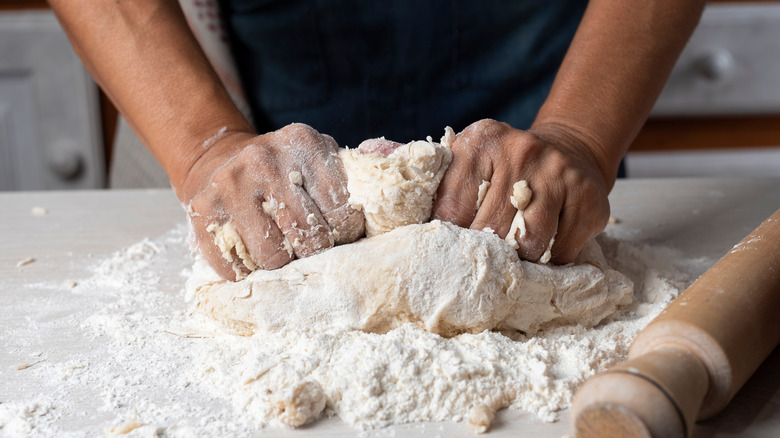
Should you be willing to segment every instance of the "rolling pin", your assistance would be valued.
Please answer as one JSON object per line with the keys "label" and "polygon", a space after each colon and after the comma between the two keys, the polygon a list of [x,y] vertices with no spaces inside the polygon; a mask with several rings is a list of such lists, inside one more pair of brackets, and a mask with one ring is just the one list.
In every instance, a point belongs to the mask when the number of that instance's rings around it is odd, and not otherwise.
{"label": "rolling pin", "polygon": [[780,209],[735,246],[639,333],[631,346],[627,362],[595,375],[583,384],[574,397],[572,409],[572,420],[577,438],[639,437],[654,438],[690,437],[696,420],[706,419],[720,412],[780,341]]}

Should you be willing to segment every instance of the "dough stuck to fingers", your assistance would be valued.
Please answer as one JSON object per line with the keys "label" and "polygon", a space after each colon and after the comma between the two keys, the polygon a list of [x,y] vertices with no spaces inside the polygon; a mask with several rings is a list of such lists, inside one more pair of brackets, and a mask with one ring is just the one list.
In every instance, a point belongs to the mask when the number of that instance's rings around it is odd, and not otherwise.
{"label": "dough stuck to fingers", "polygon": [[301,173],[297,171],[291,171],[288,175],[291,184],[293,184],[297,186],[302,186],[303,184],[303,178]]}
{"label": "dough stuck to fingers", "polygon": [[[510,197],[510,202],[517,210],[512,222],[510,229],[504,240],[515,250],[519,249],[518,239],[521,239],[526,233],[526,228],[523,213],[530,202],[532,195],[531,189],[530,189],[526,180],[517,181],[513,186],[513,193]],[[520,236],[515,236],[518,230],[520,231]]]}
{"label": "dough stuck to fingers", "polygon": [[545,251],[539,260],[539,263],[543,264],[548,263],[551,259],[552,255],[551,251],[555,241],[555,235],[553,235]]}
{"label": "dough stuck to fingers", "polygon": [[489,189],[491,184],[489,181],[483,180],[479,186],[478,189],[478,193],[476,205],[476,210],[479,210],[484,200],[488,190]]}
{"label": "dough stuck to fingers", "polygon": [[236,280],[241,280],[247,276],[242,266],[251,271],[257,270],[258,266],[252,258],[236,228],[230,221],[223,225],[211,224],[207,226],[206,231],[213,234],[214,238],[214,243],[220,250],[224,259],[230,263],[236,275]]}
{"label": "dough stuck to fingers", "polygon": [[[510,197],[510,202],[517,210],[509,231],[505,239],[513,249],[517,250],[520,246],[518,240],[523,238],[527,232],[524,217],[524,211],[530,203],[532,196],[532,192],[528,185],[527,181],[522,180],[517,182],[513,186],[513,193]],[[543,264],[550,262],[552,256],[551,252],[555,239],[555,235],[553,235],[545,251],[538,261]],[[515,236],[518,230],[520,231],[520,236]]]}

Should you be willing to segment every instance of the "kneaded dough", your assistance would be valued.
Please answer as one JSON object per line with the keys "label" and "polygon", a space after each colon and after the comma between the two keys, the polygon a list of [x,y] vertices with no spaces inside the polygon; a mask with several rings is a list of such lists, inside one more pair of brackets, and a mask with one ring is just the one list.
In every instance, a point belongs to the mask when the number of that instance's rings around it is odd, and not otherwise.
{"label": "kneaded dough", "polygon": [[[589,241],[573,265],[559,266],[521,261],[512,246],[489,230],[481,231],[466,229],[441,221],[428,222],[436,189],[451,159],[449,145],[455,134],[448,128],[441,144],[431,141],[415,142],[399,147],[388,155],[350,150],[341,153],[349,179],[350,202],[366,214],[369,237],[289,264],[274,271],[256,270],[239,282],[224,281],[202,260],[196,263],[186,287],[189,297],[200,311],[218,321],[229,331],[242,335],[283,330],[288,327],[318,331],[343,329],[382,333],[408,322],[418,324],[427,330],[445,336],[494,329],[516,330],[531,334],[546,327],[567,324],[595,325],[621,305],[631,303],[633,286],[628,278],[609,267],[595,240]],[[522,211],[531,195],[526,185],[518,181],[511,199],[522,222]]]}
{"label": "kneaded dough", "polygon": [[465,229],[446,222],[433,221],[429,223],[405,226],[381,235],[338,247],[311,257],[294,261],[278,270],[253,272],[245,280],[234,283],[222,280],[200,260],[186,286],[199,309],[221,323],[229,331],[243,335],[269,331],[279,331],[289,326],[314,330],[344,329],[383,333],[407,322],[417,323],[429,331],[445,336],[467,332],[476,333],[490,329],[510,329],[532,334],[544,326],[577,323],[586,326],[595,325],[621,305],[630,303],[633,287],[626,277],[608,267],[598,245],[591,240],[573,266],[542,265],[519,260],[516,251],[493,232]]}

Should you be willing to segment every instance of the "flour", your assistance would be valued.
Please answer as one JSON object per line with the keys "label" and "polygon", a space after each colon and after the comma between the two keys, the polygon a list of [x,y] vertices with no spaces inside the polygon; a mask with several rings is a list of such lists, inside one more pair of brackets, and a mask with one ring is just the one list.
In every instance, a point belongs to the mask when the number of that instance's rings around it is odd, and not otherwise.
{"label": "flour", "polygon": [[[346,330],[316,333],[291,330],[259,336],[245,337],[226,334],[186,310],[182,285],[190,270],[184,225],[156,239],[145,239],[109,257],[100,258],[87,277],[77,279],[73,289],[57,283],[30,285],[30,289],[60,291],[51,301],[37,301],[32,291],[27,306],[36,306],[43,312],[71,309],[65,322],[35,322],[0,334],[0,340],[10,354],[20,355],[16,363],[40,362],[24,370],[0,369],[0,381],[23,372],[25,384],[36,388],[39,395],[25,400],[3,393],[0,405],[0,436],[76,437],[104,435],[106,430],[135,422],[142,424],[127,436],[247,436],[262,428],[311,420],[313,432],[319,427],[316,417],[336,417],[360,429],[419,422],[452,421],[480,423],[479,413],[505,408],[530,412],[546,421],[556,421],[559,411],[569,407],[574,390],[589,376],[625,359],[632,338],[713,261],[684,258],[678,251],[632,242],[630,232],[613,229],[599,239],[608,263],[630,277],[635,284],[634,301],[594,328],[567,326],[544,330],[533,337],[489,331],[444,338],[407,323],[380,335]],[[91,339],[88,350],[78,351],[38,345],[35,340],[43,336],[54,338],[65,327]],[[91,429],[84,425],[87,418],[101,426]]]}
{"label": "flour", "polygon": [[327,399],[324,412],[362,429],[370,429],[395,424],[426,421],[468,421],[484,425],[484,412],[509,407],[531,411],[546,421],[555,421],[559,410],[567,408],[578,385],[591,375],[625,359],[631,340],[659,311],[675,297],[690,278],[667,262],[661,263],[669,272],[659,272],[644,266],[659,266],[659,255],[668,256],[664,251],[636,247],[603,237],[601,242],[633,274],[639,286],[653,288],[637,290],[638,302],[615,314],[606,322],[591,330],[572,325],[550,329],[535,337],[516,335],[514,340],[502,333],[486,331],[475,334],[463,334],[449,339],[428,332],[412,324],[405,324],[382,335],[352,331],[311,332],[296,329],[246,338],[218,336],[233,348],[208,351],[194,361],[202,366],[200,377],[214,393],[232,398],[234,406],[263,425],[288,424],[279,414],[278,406],[294,404],[289,389],[305,384],[315,388],[315,397]]}
{"label": "flour", "polygon": [[[229,332],[263,339],[259,350],[250,345],[245,356],[252,359],[244,372],[229,380],[227,391],[234,393],[234,403],[263,425],[279,423],[295,427],[317,420],[323,412],[334,413],[355,427],[374,428],[396,423],[468,419],[477,431],[487,431],[495,411],[519,402],[526,408],[539,405],[541,400],[526,400],[526,394],[543,388],[547,404],[556,398],[546,363],[550,348],[511,340],[574,325],[590,328],[632,301],[633,284],[626,276],[610,268],[597,242],[590,240],[573,265],[559,266],[532,263],[518,259],[515,230],[521,239],[525,233],[523,214],[533,195],[526,181],[516,182],[509,200],[517,211],[509,235],[503,240],[491,231],[471,230],[441,221],[428,222],[433,196],[450,160],[447,130],[441,144],[429,140],[402,145],[382,139],[369,140],[355,150],[340,153],[349,179],[350,204],[365,215],[368,238],[299,260],[273,271],[256,270],[239,282],[224,281],[202,261],[196,263],[186,289],[197,310],[220,323]],[[241,255],[240,237],[236,234],[224,246],[217,233],[216,243],[230,262],[234,251]],[[559,408],[546,406],[538,412],[546,418]],[[201,377],[208,382],[212,366]],[[223,379],[212,380],[213,387],[221,386]],[[588,356],[586,351],[576,351],[578,357]],[[539,378],[528,370],[542,370]]]}

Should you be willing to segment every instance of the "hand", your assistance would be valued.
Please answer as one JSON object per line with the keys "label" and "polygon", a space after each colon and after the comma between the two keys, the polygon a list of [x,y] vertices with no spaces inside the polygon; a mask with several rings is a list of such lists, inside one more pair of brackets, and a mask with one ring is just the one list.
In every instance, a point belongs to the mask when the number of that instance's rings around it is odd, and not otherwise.
{"label": "hand", "polygon": [[[523,238],[518,230],[515,237],[519,244],[518,252],[521,258],[535,262],[543,255],[553,237],[552,262],[562,264],[573,261],[587,240],[602,231],[607,223],[610,211],[607,196],[615,178],[606,176],[597,158],[586,146],[558,127],[542,127],[537,131],[516,130],[507,124],[487,119],[473,123],[457,136],[452,146],[453,160],[439,187],[433,210],[433,217],[474,229],[492,228],[502,239],[506,236],[517,210],[510,203],[514,183],[526,179],[532,192],[532,197],[523,214],[527,231]],[[481,205],[477,208],[478,192],[481,181],[489,181],[490,185]]]}
{"label": "hand", "polygon": [[182,202],[187,206],[196,245],[212,267],[224,278],[234,280],[252,269],[235,257],[237,265],[228,261],[215,243],[212,224],[224,225],[230,222],[240,236],[254,264],[261,269],[276,269],[290,262],[294,257],[303,258],[317,253],[338,243],[352,242],[363,234],[363,215],[349,206],[345,171],[337,154],[338,146],[332,138],[302,124],[291,124],[277,131],[258,136],[241,132],[224,132],[203,144],[206,150],[190,169],[181,187],[176,188]]}

